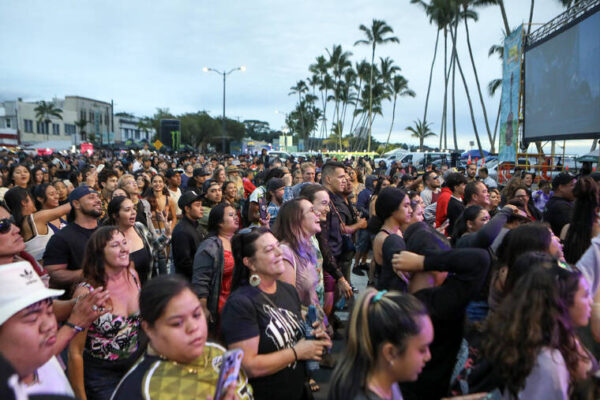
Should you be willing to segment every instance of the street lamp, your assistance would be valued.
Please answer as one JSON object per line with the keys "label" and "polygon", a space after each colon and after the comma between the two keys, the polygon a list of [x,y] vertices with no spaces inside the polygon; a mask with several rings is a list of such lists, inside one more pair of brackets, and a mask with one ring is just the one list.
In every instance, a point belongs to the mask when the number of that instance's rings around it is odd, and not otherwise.
{"label": "street lamp", "polygon": [[225,136],[226,132],[225,127],[225,115],[226,93],[226,77],[235,71],[240,71],[244,72],[247,68],[245,66],[241,66],[227,71],[220,71],[212,68],[204,67],[202,71],[207,72],[211,71],[223,76],[223,102],[222,125],[223,135],[222,140],[222,150],[225,154],[226,143]]}

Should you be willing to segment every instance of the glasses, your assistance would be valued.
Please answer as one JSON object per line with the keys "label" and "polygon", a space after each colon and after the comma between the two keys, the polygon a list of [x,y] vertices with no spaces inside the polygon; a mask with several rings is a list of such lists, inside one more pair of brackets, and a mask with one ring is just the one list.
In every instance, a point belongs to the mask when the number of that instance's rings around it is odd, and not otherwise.
{"label": "glasses", "polygon": [[13,216],[10,216],[12,217],[1,219],[0,220],[0,234],[5,234],[9,232],[11,228],[12,225],[16,223]]}

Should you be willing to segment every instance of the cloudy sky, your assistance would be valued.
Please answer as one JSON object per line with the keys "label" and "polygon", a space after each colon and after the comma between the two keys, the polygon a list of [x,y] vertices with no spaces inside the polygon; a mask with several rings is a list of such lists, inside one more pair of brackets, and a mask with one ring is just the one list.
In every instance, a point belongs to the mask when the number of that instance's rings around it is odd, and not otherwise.
{"label": "cloudy sky", "polygon": [[[19,97],[31,101],[77,95],[115,102],[115,111],[125,111],[140,115],[152,115],[157,107],[168,108],[175,114],[205,110],[217,117],[222,111],[222,79],[216,74],[202,72],[204,66],[226,71],[244,64],[246,72],[235,72],[227,79],[227,116],[241,119],[256,119],[268,121],[274,129],[284,126],[284,113],[293,109],[296,97],[287,95],[295,82],[308,76],[308,66],[334,44],[341,44],[344,49],[353,53],[352,62],[371,57],[368,47],[353,47],[354,42],[362,37],[358,28],[360,24],[370,25],[373,18],[385,20],[393,28],[401,43],[379,47],[377,56],[390,56],[400,67],[418,97],[399,100],[392,141],[414,142],[403,129],[414,120],[422,117],[430,65],[433,54],[436,31],[429,23],[422,9],[406,0],[334,0],[277,1],[271,0],[233,1],[178,0],[162,1],[21,0],[1,3],[0,8],[0,49],[2,56],[0,67],[0,100],[13,100]],[[501,75],[500,60],[486,56],[490,45],[501,42],[502,20],[497,6],[479,10],[479,21],[470,26],[472,46],[482,86]],[[474,137],[465,95],[457,73],[457,122],[460,146],[467,148]],[[428,118],[434,122],[433,131],[439,132],[443,99],[442,55],[440,51],[437,59]],[[510,26],[515,27],[528,19],[530,3],[524,0],[505,0]],[[557,0],[537,0],[533,22],[545,23],[562,11]],[[459,55],[474,97],[475,86],[467,53],[463,29],[459,33]],[[391,123],[391,104],[374,123],[373,134],[384,141]],[[493,130],[500,92],[494,99],[485,96]],[[485,147],[487,142],[481,109],[477,101],[475,114]],[[584,142],[567,147],[580,152],[590,145]]]}

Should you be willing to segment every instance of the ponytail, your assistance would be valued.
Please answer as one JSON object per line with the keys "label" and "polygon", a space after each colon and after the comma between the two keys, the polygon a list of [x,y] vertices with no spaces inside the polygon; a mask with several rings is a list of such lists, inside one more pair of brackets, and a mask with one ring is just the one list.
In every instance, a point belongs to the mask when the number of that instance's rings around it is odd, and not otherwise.
{"label": "ponytail", "polygon": [[358,299],[352,312],[347,332],[347,346],[333,373],[328,400],[354,399],[360,392],[366,389],[366,378],[376,365],[379,350],[384,343],[390,343],[397,347],[401,355],[405,352],[407,340],[411,337],[420,334],[421,328],[418,317],[428,315],[425,306],[412,295],[394,291],[390,292],[378,292],[374,289],[367,289]]}

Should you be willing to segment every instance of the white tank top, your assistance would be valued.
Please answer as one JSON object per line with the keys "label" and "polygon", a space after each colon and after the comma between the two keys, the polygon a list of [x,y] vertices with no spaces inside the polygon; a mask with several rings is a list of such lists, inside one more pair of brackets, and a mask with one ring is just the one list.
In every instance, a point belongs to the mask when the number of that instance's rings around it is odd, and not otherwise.
{"label": "white tank top", "polygon": [[35,260],[39,262],[43,257],[47,244],[51,237],[54,233],[52,229],[48,226],[48,233],[44,235],[39,234],[32,214],[29,216],[31,225],[34,235],[31,239],[25,242],[26,247],[25,249]]}

